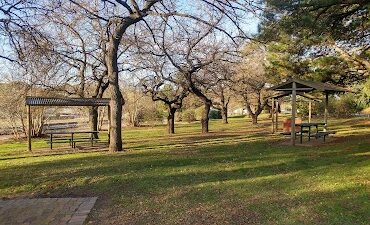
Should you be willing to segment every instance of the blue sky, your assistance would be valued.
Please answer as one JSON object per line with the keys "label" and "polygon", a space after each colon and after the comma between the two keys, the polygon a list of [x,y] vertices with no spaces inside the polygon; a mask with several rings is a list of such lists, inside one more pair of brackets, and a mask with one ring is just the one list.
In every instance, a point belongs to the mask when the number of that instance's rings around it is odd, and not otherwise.
{"label": "blue sky", "polygon": [[[258,32],[258,28],[259,20],[254,14],[250,13],[246,13],[245,16],[245,20],[242,24],[242,29],[249,35],[253,35],[257,33]],[[4,61],[0,59],[0,78],[6,78],[10,75],[12,75],[13,68],[14,66],[9,63]],[[199,10],[199,6],[195,4],[194,4],[194,1],[192,1],[180,0],[180,1],[176,3],[183,9],[181,10]],[[9,52],[9,47],[4,39],[0,37],[0,43],[1,45],[0,50],[0,54],[5,52]],[[230,21],[230,26],[234,26],[231,23]],[[189,2],[193,2],[193,3],[193,4],[189,4]]]}

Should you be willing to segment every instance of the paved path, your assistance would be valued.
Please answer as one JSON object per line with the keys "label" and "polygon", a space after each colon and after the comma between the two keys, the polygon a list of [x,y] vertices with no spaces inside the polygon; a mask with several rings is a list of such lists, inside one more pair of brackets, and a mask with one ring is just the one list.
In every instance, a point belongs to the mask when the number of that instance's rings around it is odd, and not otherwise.
{"label": "paved path", "polygon": [[47,225],[82,225],[91,209],[92,209],[97,199],[96,197],[92,198],[44,198],[26,199],[4,200],[0,200],[0,224],[3,225]]}

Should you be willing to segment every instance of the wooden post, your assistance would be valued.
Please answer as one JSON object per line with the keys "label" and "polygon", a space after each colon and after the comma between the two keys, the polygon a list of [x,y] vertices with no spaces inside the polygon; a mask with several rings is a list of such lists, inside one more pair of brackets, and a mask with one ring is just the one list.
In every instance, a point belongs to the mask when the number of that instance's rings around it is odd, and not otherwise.
{"label": "wooden post", "polygon": [[292,85],[292,110],[291,127],[291,143],[294,147],[295,145],[296,131],[295,127],[296,111],[296,82],[293,82]]}
{"label": "wooden post", "polygon": [[27,107],[27,115],[28,119],[27,117],[28,123],[28,136],[27,134],[28,138],[27,136],[28,142],[28,149],[31,153],[32,149],[31,142],[31,128],[32,124],[31,113],[31,107],[29,104]]}
{"label": "wooden post", "polygon": [[325,123],[324,127],[324,131],[327,131],[327,127],[328,113],[328,92],[325,92],[325,104],[324,119],[324,123]]}
{"label": "wooden post", "polygon": [[[50,148],[52,151],[53,145],[53,135],[51,132],[50,137],[50,141],[49,139],[50,143]],[[72,141],[72,143],[73,143],[73,142]]]}
{"label": "wooden post", "polygon": [[312,111],[312,100],[309,100],[309,109],[308,122],[311,123]]}
{"label": "wooden post", "polygon": [[108,143],[110,143],[110,139],[111,125],[111,112],[110,105],[108,105],[108,116],[107,114],[108,122]]}
{"label": "wooden post", "polygon": [[271,98],[272,105],[271,106],[271,112],[272,126],[272,133],[275,133],[274,118],[274,113],[275,115],[274,111],[275,99],[273,98]]}
{"label": "wooden post", "polygon": [[276,114],[275,119],[275,131],[278,132],[278,120],[279,106],[279,102],[280,101],[276,100],[276,107],[275,112]]}

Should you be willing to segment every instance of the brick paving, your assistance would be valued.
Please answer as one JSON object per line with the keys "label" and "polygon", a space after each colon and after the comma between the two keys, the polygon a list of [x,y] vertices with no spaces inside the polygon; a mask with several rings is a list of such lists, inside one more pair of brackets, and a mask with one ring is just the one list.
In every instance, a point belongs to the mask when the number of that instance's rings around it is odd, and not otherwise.
{"label": "brick paving", "polygon": [[94,198],[46,198],[24,199],[4,200],[0,200],[0,224],[3,225],[54,225],[82,225],[96,202],[97,198],[93,197]]}

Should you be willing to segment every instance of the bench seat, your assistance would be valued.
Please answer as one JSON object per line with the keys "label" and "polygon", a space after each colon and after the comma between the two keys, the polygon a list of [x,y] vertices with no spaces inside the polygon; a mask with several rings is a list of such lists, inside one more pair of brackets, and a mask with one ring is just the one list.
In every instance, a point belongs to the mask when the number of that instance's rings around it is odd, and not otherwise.
{"label": "bench seat", "polygon": [[315,137],[317,139],[323,137],[324,142],[326,138],[326,137],[330,135],[328,134],[333,134],[332,132],[324,131],[320,131],[320,132],[313,134],[309,135],[312,137]]}
{"label": "bench seat", "polygon": [[[70,143],[71,141],[71,139],[63,139],[65,140],[59,139],[61,140],[53,140],[52,143]],[[50,144],[51,143],[50,140],[46,140],[46,143]]]}
{"label": "bench seat", "polygon": [[[279,134],[284,135],[291,135],[291,132],[282,132]],[[297,131],[294,133],[299,134],[300,134],[300,131]]]}
{"label": "bench seat", "polygon": [[77,138],[79,139],[74,139],[72,143],[72,147],[75,148],[76,148],[76,143],[91,143],[93,146],[93,143],[98,143],[99,141],[99,139],[92,138],[94,139],[88,138]]}

